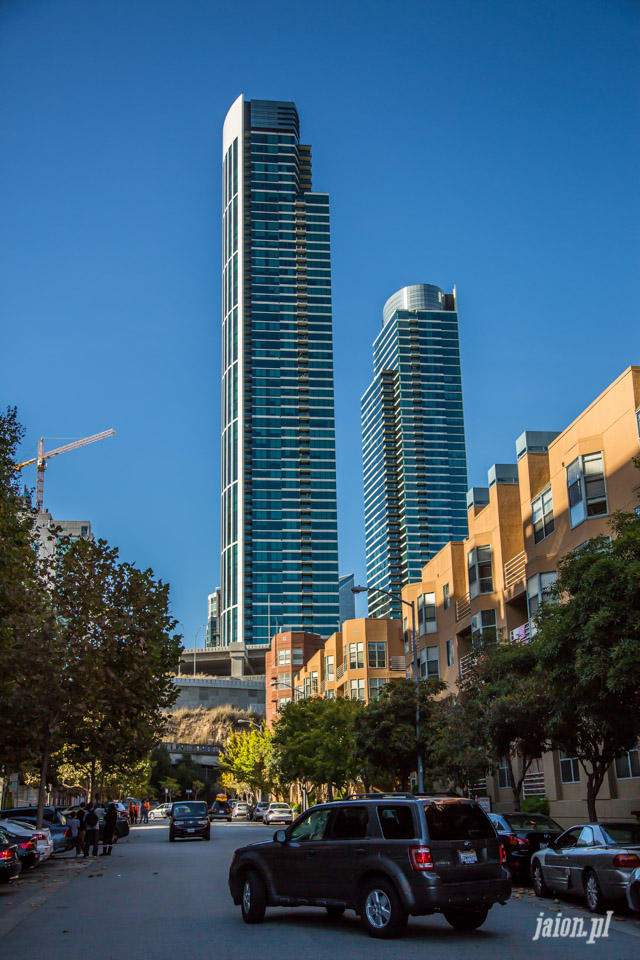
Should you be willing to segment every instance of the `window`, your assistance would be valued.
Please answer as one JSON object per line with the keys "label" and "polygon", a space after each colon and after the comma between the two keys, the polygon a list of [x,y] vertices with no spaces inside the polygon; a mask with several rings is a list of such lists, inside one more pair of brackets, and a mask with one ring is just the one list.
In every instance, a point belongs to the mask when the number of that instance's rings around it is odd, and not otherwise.
{"label": "window", "polygon": [[386,669],[386,643],[382,642],[368,642],[368,666],[373,669]]}
{"label": "window", "polygon": [[350,682],[350,699],[355,700],[365,700],[365,682],[364,677],[360,679],[352,679]]}
{"label": "window", "polygon": [[291,687],[291,673],[290,672],[286,673],[280,673],[277,677],[277,684],[280,688],[285,687]]}
{"label": "window", "polygon": [[497,624],[496,609],[481,610],[471,618],[471,628],[472,640],[479,638],[485,635],[489,639],[496,639]]}
{"label": "window", "polygon": [[292,664],[303,664],[304,660],[303,659],[303,648],[293,648],[292,653]]}
{"label": "window", "polygon": [[490,839],[495,837],[495,831],[491,822],[482,809],[469,801],[448,799],[440,801],[432,801],[424,806],[429,837],[433,841],[475,841],[483,839]]}
{"label": "window", "polygon": [[298,822],[291,832],[290,837],[290,841],[299,843],[324,840],[327,825],[331,811],[327,809],[321,810],[311,811],[308,815]]}
{"label": "window", "polygon": [[559,753],[560,761],[560,765],[561,779],[562,783],[576,783],[580,781],[580,773],[579,762],[577,758],[568,756],[563,750]]}
{"label": "window", "polygon": [[388,682],[386,678],[370,678],[368,682],[369,684],[369,699],[372,700],[376,698],[379,694],[382,689]]}
{"label": "window", "polygon": [[473,598],[479,595],[493,592],[492,559],[492,551],[490,545],[476,547],[468,553],[468,567],[469,589],[470,597]]}
{"label": "window", "polygon": [[550,486],[538,497],[532,501],[532,514],[534,534],[534,542],[538,543],[553,532],[555,528],[555,523],[554,519],[552,493]]}
{"label": "window", "polygon": [[364,646],[363,642],[349,643],[349,669],[364,669]]}
{"label": "window", "polygon": [[454,643],[453,639],[446,640],[446,652],[447,666],[449,667],[453,666],[455,661],[454,648]]}
{"label": "window", "polygon": [[418,596],[418,612],[418,635],[422,636],[429,633],[433,633],[437,632],[436,612],[435,601],[435,593],[429,593]]}
{"label": "window", "polygon": [[450,605],[450,587],[449,583],[445,583],[443,587],[443,606],[445,610],[449,609]]}
{"label": "window", "polygon": [[640,757],[638,747],[628,751],[615,759],[615,770],[617,779],[627,779],[640,777]]}
{"label": "window", "polygon": [[334,655],[328,655],[324,657],[324,677],[325,681],[333,681],[335,678]]}
{"label": "window", "polygon": [[409,650],[409,646],[410,640],[409,636],[408,619],[404,617],[403,622],[403,629],[404,647],[405,655]]}
{"label": "window", "polygon": [[[550,571],[527,579],[527,590],[528,612],[530,624],[534,617],[542,601],[548,598],[548,594],[550,589],[557,580],[558,576],[557,571]],[[535,632],[534,624],[531,624],[532,630],[532,636]]]}
{"label": "window", "polygon": [[282,697],[278,699],[277,706],[278,711],[280,711],[288,704],[292,702],[292,697]]}
{"label": "window", "polygon": [[422,649],[420,652],[419,663],[420,661],[420,678],[439,678],[439,659],[437,646],[431,646]]}
{"label": "window", "polygon": [[498,781],[500,789],[512,788],[512,782],[511,771],[507,757],[502,757],[498,769]]}
{"label": "window", "polygon": [[325,699],[330,700],[334,700],[335,698],[335,690],[333,689],[327,689],[325,692]]}
{"label": "window", "polygon": [[382,833],[385,839],[400,840],[409,840],[416,837],[416,830],[413,816],[411,808],[405,805],[390,805],[377,807],[378,816]]}
{"label": "window", "polygon": [[362,839],[366,838],[369,815],[367,808],[363,806],[352,806],[350,803],[348,807],[341,807],[337,809],[327,836],[329,840],[350,839]]}
{"label": "window", "polygon": [[288,649],[278,651],[278,665],[287,665],[291,663],[291,651],[292,650]]}
{"label": "window", "polygon": [[602,452],[577,457],[566,469],[571,528],[573,528],[588,518],[605,515],[608,511],[604,470]]}

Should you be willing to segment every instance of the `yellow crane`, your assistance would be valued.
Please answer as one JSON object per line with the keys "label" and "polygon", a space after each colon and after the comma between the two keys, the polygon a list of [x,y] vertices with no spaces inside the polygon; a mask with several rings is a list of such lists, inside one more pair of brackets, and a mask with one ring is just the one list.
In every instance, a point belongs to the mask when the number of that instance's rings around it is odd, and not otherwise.
{"label": "yellow crane", "polygon": [[30,465],[37,464],[36,508],[38,512],[43,512],[43,499],[44,477],[47,460],[58,455],[78,448],[116,434],[114,429],[110,429],[103,432],[73,442],[49,451],[44,451],[44,438],[40,438],[38,445],[38,453],[37,457],[15,465],[15,469],[19,470]]}

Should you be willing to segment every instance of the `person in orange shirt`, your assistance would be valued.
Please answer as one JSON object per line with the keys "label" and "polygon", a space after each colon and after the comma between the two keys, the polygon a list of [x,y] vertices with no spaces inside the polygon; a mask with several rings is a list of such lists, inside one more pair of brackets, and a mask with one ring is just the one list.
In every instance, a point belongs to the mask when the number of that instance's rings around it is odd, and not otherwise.
{"label": "person in orange shirt", "polygon": [[141,818],[139,822],[149,824],[149,816],[150,804],[148,799],[145,799],[141,805]]}

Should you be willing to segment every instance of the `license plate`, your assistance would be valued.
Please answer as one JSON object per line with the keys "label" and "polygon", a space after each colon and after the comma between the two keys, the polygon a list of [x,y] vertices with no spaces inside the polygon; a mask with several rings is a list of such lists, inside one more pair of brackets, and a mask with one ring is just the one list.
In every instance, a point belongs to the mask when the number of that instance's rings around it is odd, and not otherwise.
{"label": "license plate", "polygon": [[475,851],[459,851],[460,862],[464,864],[472,864],[477,862],[477,855]]}
{"label": "license plate", "polygon": [[190,833],[191,833],[195,832],[195,828],[187,828],[187,832]]}

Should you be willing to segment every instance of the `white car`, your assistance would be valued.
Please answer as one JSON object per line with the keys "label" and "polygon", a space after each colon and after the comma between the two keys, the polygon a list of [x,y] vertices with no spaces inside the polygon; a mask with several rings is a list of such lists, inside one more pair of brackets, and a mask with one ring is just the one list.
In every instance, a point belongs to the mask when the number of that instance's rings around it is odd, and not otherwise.
{"label": "white car", "polygon": [[49,828],[45,825],[38,829],[33,825],[19,819],[13,820],[6,818],[0,821],[0,828],[4,823],[10,831],[17,835],[23,836],[27,839],[35,839],[40,862],[47,860],[52,856],[54,849],[53,840]]}
{"label": "white car", "polygon": [[263,817],[264,824],[269,824],[276,822],[291,823],[293,819],[293,812],[289,804],[280,802],[272,802],[264,812]]}
{"label": "white car", "polygon": [[249,806],[247,802],[238,802],[233,806],[232,815],[232,819],[247,819]]}
{"label": "white car", "polygon": [[150,811],[149,815],[149,819],[160,819],[169,817],[172,805],[171,803],[163,803]]}

